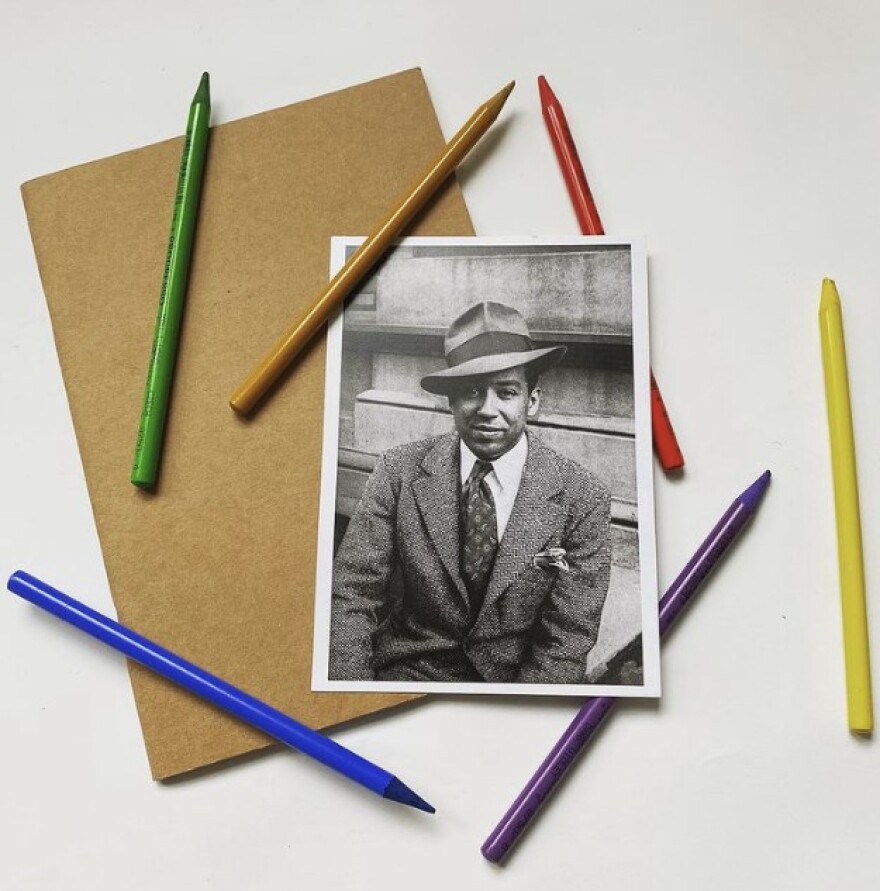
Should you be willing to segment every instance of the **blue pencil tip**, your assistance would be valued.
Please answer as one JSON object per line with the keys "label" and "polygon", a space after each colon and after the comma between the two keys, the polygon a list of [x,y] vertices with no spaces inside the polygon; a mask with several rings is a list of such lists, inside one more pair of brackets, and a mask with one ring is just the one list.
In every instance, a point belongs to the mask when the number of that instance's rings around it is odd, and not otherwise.
{"label": "blue pencil tip", "polygon": [[428,813],[435,813],[436,809],[431,805],[419,796],[397,778],[393,777],[383,793],[383,797],[410,806]]}
{"label": "blue pencil tip", "polygon": [[750,510],[756,509],[771,479],[771,470],[767,470],[739,496],[741,500]]}

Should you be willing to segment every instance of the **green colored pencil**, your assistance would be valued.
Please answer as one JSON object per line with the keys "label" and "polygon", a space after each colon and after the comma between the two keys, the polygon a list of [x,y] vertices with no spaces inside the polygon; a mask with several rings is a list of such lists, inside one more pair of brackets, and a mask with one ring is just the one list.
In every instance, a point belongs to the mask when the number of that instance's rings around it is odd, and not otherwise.
{"label": "green colored pencil", "polygon": [[150,488],[155,485],[160,461],[184,304],[209,131],[210,105],[209,77],[207,71],[202,77],[190,107],[175,199],[169,243],[162,283],[158,313],[130,482],[139,487]]}

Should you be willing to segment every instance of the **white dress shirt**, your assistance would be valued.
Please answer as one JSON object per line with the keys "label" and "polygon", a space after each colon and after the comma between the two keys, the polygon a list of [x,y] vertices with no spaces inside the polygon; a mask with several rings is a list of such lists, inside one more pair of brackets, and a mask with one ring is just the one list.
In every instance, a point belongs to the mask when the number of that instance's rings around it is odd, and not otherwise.
{"label": "white dress shirt", "polygon": [[[524,434],[512,449],[491,463],[493,469],[485,478],[495,503],[498,542],[501,541],[514,505],[520,484],[528,452],[528,438]],[[462,440],[461,442],[460,473],[462,490],[466,483],[477,458]]]}

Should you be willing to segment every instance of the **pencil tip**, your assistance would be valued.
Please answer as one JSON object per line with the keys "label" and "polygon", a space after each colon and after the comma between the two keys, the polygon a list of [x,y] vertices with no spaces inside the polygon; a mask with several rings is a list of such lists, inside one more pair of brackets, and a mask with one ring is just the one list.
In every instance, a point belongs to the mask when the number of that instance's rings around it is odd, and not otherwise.
{"label": "pencil tip", "polygon": [[512,81],[504,87],[479,107],[478,112],[490,112],[493,121],[497,117],[507,100],[515,85],[515,81]]}
{"label": "pencil tip", "polygon": [[542,104],[546,105],[556,100],[556,97],[545,77],[541,74],[538,78],[538,84],[539,94]]}
{"label": "pencil tip", "polygon": [[513,90],[515,86],[515,80],[511,80],[499,93],[498,96],[500,97],[502,104],[506,101],[510,94]]}
{"label": "pencil tip", "polygon": [[435,813],[435,808],[419,796],[396,777],[392,777],[383,794],[383,797],[415,808],[428,813]]}
{"label": "pencil tip", "polygon": [[208,72],[204,72],[202,75],[193,100],[194,103],[200,102],[205,103],[210,103],[210,80]]}
{"label": "pencil tip", "polygon": [[834,280],[825,277],[822,282],[820,303],[839,302],[839,294]]}
{"label": "pencil tip", "polygon": [[740,499],[750,510],[756,509],[762,498],[771,478],[771,470],[767,470],[741,494]]}

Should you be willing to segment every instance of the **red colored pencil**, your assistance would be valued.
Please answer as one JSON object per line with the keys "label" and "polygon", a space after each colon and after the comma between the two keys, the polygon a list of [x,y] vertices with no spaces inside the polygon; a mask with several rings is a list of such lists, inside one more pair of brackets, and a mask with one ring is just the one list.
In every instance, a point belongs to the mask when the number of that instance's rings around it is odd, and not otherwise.
{"label": "red colored pencil", "polygon": [[[604,229],[568,126],[563,109],[544,76],[539,76],[538,83],[543,116],[583,235],[604,235]],[[684,460],[653,373],[650,374],[652,430],[654,449],[665,472],[676,470],[684,467]]]}

